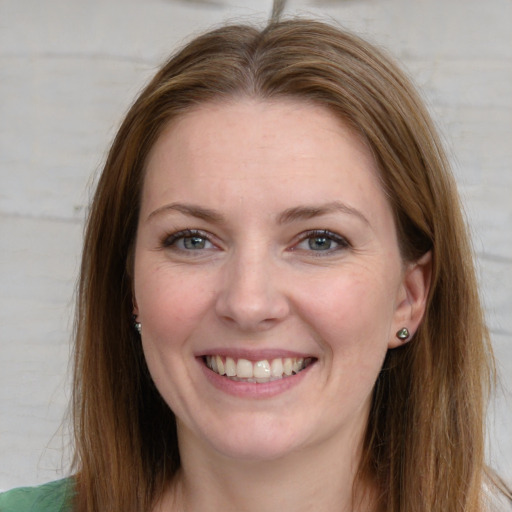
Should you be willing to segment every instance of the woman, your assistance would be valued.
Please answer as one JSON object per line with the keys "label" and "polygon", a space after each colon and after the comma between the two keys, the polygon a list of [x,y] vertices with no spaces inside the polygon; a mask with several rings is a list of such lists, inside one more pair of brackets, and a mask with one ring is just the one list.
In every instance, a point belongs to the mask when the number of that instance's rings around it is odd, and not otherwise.
{"label": "woman", "polygon": [[[362,40],[317,21],[296,20],[272,23],[262,31],[248,26],[226,26],[193,40],[158,72],[130,109],[113,144],[94,197],[86,234],[78,299],[74,395],[77,477],[25,494],[27,500],[53,503],[33,510],[114,511],[305,510],[340,511],[489,511],[489,497],[500,485],[484,464],[484,413],[492,371],[491,353],[478,296],[472,258],[455,186],[433,125],[411,84],[386,56]],[[3,498],[7,503],[19,500],[19,492]]]}

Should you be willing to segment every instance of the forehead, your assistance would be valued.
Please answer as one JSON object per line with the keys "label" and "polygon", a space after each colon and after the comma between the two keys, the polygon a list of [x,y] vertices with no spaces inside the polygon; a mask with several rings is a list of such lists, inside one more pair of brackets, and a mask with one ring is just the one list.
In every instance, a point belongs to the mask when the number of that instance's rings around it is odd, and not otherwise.
{"label": "forehead", "polygon": [[313,157],[318,160],[318,150],[340,145],[344,142],[344,152],[349,145],[351,150],[347,157],[355,156],[378,174],[377,166],[363,137],[326,107],[306,100],[283,97],[272,100],[242,97],[238,98],[201,104],[172,119],[162,131],[146,159],[146,169],[156,166],[166,159],[181,158],[187,153],[189,157],[201,158],[216,153],[219,158],[224,151],[227,159],[233,156],[225,151],[236,144],[240,155],[242,150],[254,157],[258,155],[265,156],[266,152],[278,146],[283,159],[288,158],[298,161]]}
{"label": "forehead", "polygon": [[[313,140],[317,131],[326,131],[337,132],[339,136],[351,138],[353,144],[358,146],[365,151],[367,148],[363,137],[343,119],[326,106],[306,99],[285,96],[269,99],[241,96],[204,102],[190,108],[170,120],[164,128],[150,152],[149,160],[162,139],[181,135],[191,140],[210,135],[209,130],[214,127],[214,135],[220,139],[226,131],[234,127],[244,127],[244,134],[255,136],[255,131],[263,125],[267,124],[266,130],[267,140],[277,136],[278,132],[284,138],[288,138],[307,135]],[[251,126],[255,129],[251,134],[248,130]],[[278,129],[272,131],[270,123]],[[297,123],[298,118],[305,122]]]}
{"label": "forehead", "polygon": [[282,98],[274,101],[244,98],[228,101],[203,104],[174,119],[164,130],[152,149],[147,160],[143,203],[164,201],[170,198],[179,200],[191,198],[173,196],[192,195],[203,201],[222,201],[223,197],[234,197],[235,193],[245,194],[244,201],[248,201],[248,196],[265,195],[284,205],[286,198],[303,203],[324,201],[329,194],[332,200],[338,200],[340,192],[349,200],[372,203],[387,203],[380,185],[379,173],[371,152],[358,134],[325,107],[308,102]]}

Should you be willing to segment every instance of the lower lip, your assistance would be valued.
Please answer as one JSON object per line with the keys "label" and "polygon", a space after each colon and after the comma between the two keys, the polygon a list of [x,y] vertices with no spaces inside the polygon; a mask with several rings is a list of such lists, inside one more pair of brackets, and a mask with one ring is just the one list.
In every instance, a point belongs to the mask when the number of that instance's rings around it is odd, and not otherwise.
{"label": "lower lip", "polygon": [[234,381],[227,377],[219,375],[207,367],[202,358],[198,358],[202,369],[205,375],[211,384],[218,389],[230,395],[243,398],[268,398],[276,396],[283,393],[300,384],[315,364],[314,362],[296,374],[265,383],[255,383],[240,381]]}

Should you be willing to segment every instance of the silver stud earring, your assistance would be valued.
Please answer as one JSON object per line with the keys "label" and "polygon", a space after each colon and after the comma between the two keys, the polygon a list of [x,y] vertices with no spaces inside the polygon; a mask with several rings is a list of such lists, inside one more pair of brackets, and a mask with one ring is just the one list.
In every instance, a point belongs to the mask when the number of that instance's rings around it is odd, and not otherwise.
{"label": "silver stud earring", "polygon": [[396,337],[402,341],[406,341],[410,336],[410,334],[407,328],[405,327],[396,332]]}
{"label": "silver stud earring", "polygon": [[141,334],[141,323],[135,321],[134,324],[134,326],[138,333]]}

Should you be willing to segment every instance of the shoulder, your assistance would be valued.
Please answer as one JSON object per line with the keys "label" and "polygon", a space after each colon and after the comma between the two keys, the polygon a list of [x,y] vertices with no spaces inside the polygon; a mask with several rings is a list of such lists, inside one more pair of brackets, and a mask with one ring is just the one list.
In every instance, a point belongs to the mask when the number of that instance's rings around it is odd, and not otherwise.
{"label": "shoulder", "polygon": [[36,487],[27,487],[14,489],[0,494],[0,512],[71,512],[71,501],[74,494],[74,482],[72,478],[67,478],[61,480],[49,483]]}

